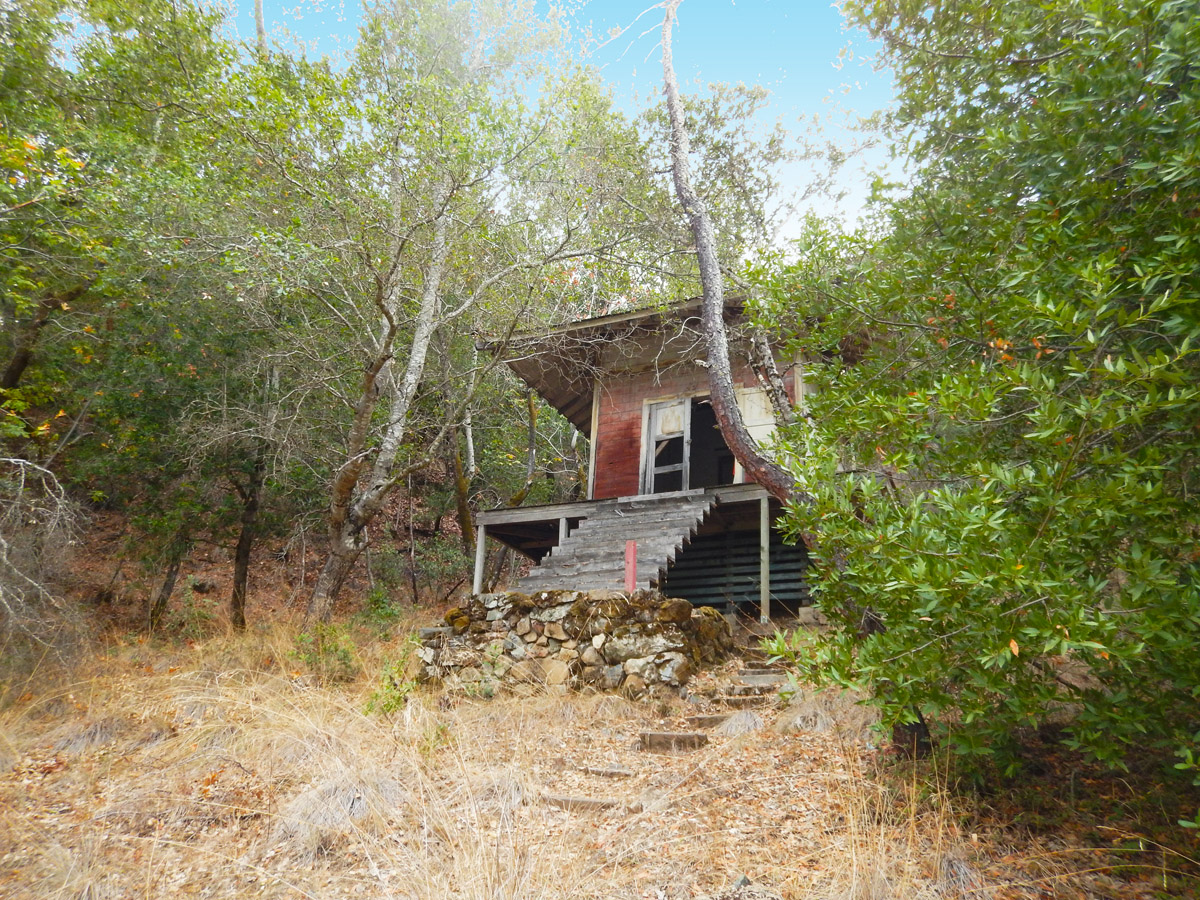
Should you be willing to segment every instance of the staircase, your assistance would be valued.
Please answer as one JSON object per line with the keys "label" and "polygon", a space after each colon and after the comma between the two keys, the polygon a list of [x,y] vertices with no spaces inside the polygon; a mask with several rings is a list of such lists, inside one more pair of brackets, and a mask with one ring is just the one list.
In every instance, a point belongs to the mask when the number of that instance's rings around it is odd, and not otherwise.
{"label": "staircase", "polygon": [[526,593],[555,589],[590,590],[623,588],[625,584],[625,550],[627,540],[637,541],[636,588],[647,588],[658,581],[679,550],[693,536],[715,504],[715,499],[701,490],[616,501],[596,510],[519,582],[519,589]]}

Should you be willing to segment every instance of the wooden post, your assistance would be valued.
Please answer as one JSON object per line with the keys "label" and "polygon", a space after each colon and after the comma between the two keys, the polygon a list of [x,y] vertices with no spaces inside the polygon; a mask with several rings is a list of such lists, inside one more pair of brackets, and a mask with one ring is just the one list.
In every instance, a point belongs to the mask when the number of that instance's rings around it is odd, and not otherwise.
{"label": "wooden post", "polygon": [[636,590],[637,578],[637,542],[634,540],[627,540],[625,551],[625,590],[631,593]]}
{"label": "wooden post", "polygon": [[476,529],[476,550],[472,589],[473,596],[481,593],[483,584],[483,577],[486,559],[486,526],[479,524]]}
{"label": "wooden post", "polygon": [[559,519],[559,528],[558,545],[562,547],[568,536],[568,520],[565,516]]}
{"label": "wooden post", "polygon": [[765,496],[760,499],[760,622],[765,624],[770,621],[770,525],[769,498]]}

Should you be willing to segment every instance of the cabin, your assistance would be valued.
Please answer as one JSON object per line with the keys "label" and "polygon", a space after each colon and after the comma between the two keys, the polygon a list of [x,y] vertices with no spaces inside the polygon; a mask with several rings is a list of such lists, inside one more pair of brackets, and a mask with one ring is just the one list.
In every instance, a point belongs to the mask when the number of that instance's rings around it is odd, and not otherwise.
{"label": "cabin", "polygon": [[[748,480],[725,444],[711,406],[698,299],[663,309],[645,309],[578,321],[487,348],[502,355],[513,372],[590,439],[587,497],[575,502],[480,511],[473,592],[481,592],[487,539],[499,541],[536,563],[517,585],[520,591],[656,588],[694,603],[754,614],[762,620],[810,603],[803,575],[809,559],[803,547],[786,543],[774,524],[781,510],[764,488]],[[765,442],[774,431],[775,412],[750,363],[749,341],[740,337],[741,305],[731,301],[725,310],[738,404],[752,437]],[[792,404],[803,403],[803,376],[798,361],[775,360]]]}

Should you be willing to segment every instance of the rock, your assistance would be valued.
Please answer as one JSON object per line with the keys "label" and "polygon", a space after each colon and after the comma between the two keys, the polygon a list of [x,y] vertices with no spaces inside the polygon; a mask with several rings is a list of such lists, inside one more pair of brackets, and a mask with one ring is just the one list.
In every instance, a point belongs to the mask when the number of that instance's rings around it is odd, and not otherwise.
{"label": "rock", "polygon": [[535,643],[538,639],[538,635],[532,629],[523,635],[523,640],[527,643]]}
{"label": "rock", "polygon": [[528,616],[524,616],[518,620],[514,630],[517,635],[522,637],[528,634],[531,630],[530,620]]}
{"label": "rock", "polygon": [[570,649],[572,650],[577,649],[578,645],[577,641],[573,639],[570,639],[563,642],[564,649]]}
{"label": "rock", "polygon": [[646,689],[646,683],[639,675],[627,675],[622,684],[622,689],[625,694],[631,698],[635,699],[645,693]]}
{"label": "rock", "polygon": [[600,652],[590,645],[581,653],[579,658],[584,665],[591,666],[600,666],[604,664],[604,659]]}
{"label": "rock", "polygon": [[684,599],[675,598],[663,601],[654,615],[654,621],[669,623],[681,624],[689,621],[694,608],[690,602]]}
{"label": "rock", "polygon": [[828,626],[828,621],[818,608],[810,606],[808,607],[802,607],[796,611],[795,617],[797,625],[802,627],[817,628],[823,628]]}
{"label": "rock", "polygon": [[746,709],[732,714],[727,720],[716,727],[715,733],[730,737],[748,733],[763,728],[763,719],[752,710]]}
{"label": "rock", "polygon": [[571,606],[569,603],[564,605],[554,606],[544,609],[534,611],[531,615],[532,619],[542,622],[560,622],[570,612]]}
{"label": "rock", "polygon": [[579,653],[575,650],[569,648],[563,647],[557,654],[558,659],[569,662],[579,658]]}
{"label": "rock", "polygon": [[657,670],[652,657],[644,657],[640,658],[629,659],[624,662],[622,667],[626,675],[636,675],[643,679],[643,681],[650,681],[657,680]]}
{"label": "rock", "polygon": [[489,622],[494,622],[503,619],[506,613],[504,609],[491,609],[486,612],[485,620]]}
{"label": "rock", "polygon": [[624,670],[622,664],[616,664],[604,668],[601,685],[605,688],[611,690],[620,687],[624,678]]}
{"label": "rock", "polygon": [[520,660],[512,666],[508,673],[510,679],[520,682],[538,682],[543,680],[544,674],[544,669],[540,660],[532,659]]}
{"label": "rock", "polygon": [[658,661],[660,679],[664,682],[676,686],[681,686],[687,683],[692,673],[692,666],[688,658],[681,653],[665,653]]}
{"label": "rock", "polygon": [[519,660],[523,659],[527,656],[526,645],[522,643],[514,647],[509,651],[509,655],[515,660]]}
{"label": "rock", "polygon": [[567,683],[570,678],[570,665],[562,660],[556,659],[546,661],[544,669],[544,679],[548,685],[562,685]]}
{"label": "rock", "polygon": [[595,635],[591,638],[592,647],[599,651],[602,649],[607,639],[607,634],[602,632]]}
{"label": "rock", "polygon": [[482,672],[477,668],[471,667],[459,669],[458,677],[464,683],[472,683],[482,680]]}
{"label": "rock", "polygon": [[611,663],[621,662],[633,658],[652,657],[661,653],[680,650],[685,644],[681,634],[666,632],[655,634],[638,631],[630,631],[626,634],[611,636],[604,645],[604,656]]}
{"label": "rock", "polygon": [[449,626],[436,626],[418,629],[418,639],[422,642],[428,642],[440,637],[447,636],[453,633],[454,629]]}
{"label": "rock", "polygon": [[552,621],[547,624],[543,633],[552,640],[556,640],[562,642],[569,640],[569,637],[560,622],[556,621]]}

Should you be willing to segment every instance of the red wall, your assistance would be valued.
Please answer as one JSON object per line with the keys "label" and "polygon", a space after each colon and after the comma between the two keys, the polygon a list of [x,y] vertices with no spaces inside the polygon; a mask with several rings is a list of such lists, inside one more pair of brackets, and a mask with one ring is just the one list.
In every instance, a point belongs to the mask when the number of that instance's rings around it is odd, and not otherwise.
{"label": "red wall", "polygon": [[[697,365],[680,365],[666,372],[611,375],[601,384],[596,435],[596,458],[593,499],[604,499],[640,494],[639,478],[643,401],[693,393],[708,393],[707,371]],[[738,387],[755,387],[758,383],[747,366],[735,380]],[[784,377],[789,393],[794,392],[790,368]]]}

